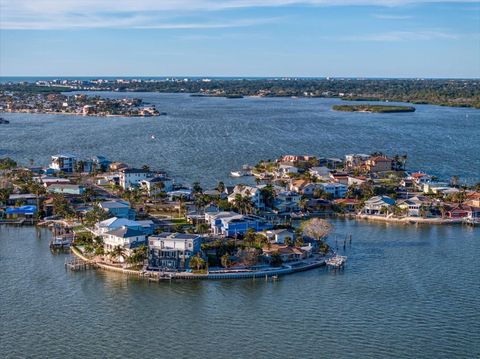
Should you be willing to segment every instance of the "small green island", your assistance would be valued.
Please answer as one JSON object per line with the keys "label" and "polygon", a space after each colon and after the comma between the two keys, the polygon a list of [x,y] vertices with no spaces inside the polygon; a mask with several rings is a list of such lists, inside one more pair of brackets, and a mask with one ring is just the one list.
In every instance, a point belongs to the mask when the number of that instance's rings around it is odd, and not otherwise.
{"label": "small green island", "polygon": [[336,111],[351,112],[357,112],[380,113],[389,113],[410,112],[414,112],[415,108],[411,106],[385,105],[335,105],[331,108]]}

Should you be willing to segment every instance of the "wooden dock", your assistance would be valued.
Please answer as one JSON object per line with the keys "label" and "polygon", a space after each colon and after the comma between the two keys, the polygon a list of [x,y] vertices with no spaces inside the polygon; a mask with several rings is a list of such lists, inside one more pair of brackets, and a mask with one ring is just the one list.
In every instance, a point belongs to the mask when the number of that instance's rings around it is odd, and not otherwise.
{"label": "wooden dock", "polygon": [[68,269],[72,271],[79,271],[96,268],[96,264],[94,263],[85,261],[79,258],[75,257],[76,258],[69,259],[65,259],[65,265],[66,269]]}

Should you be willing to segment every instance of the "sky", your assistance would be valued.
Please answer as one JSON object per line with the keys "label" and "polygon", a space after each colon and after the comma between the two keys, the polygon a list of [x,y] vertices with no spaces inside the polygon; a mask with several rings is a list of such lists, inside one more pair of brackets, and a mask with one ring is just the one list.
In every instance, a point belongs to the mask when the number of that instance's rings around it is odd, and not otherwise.
{"label": "sky", "polygon": [[126,0],[0,0],[0,76],[204,76],[341,77],[480,78],[480,1],[384,0]]}

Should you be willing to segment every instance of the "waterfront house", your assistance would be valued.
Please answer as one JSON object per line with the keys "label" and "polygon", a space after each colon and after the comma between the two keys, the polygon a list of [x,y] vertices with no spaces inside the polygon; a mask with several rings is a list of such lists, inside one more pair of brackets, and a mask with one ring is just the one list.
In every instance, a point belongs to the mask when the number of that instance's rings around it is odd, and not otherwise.
{"label": "waterfront house", "polygon": [[71,173],[75,171],[76,159],[76,157],[72,155],[68,154],[61,154],[57,155],[51,156],[51,161],[50,168],[51,168],[56,171],[61,171],[67,173]]}
{"label": "waterfront house", "polygon": [[154,197],[163,192],[169,192],[173,190],[173,180],[169,178],[162,176],[155,176],[157,177],[152,177],[144,179],[139,182],[140,188],[144,190],[149,197]]}
{"label": "waterfront house", "polygon": [[149,269],[170,270],[181,270],[188,267],[188,263],[190,258],[200,252],[201,237],[195,234],[189,234],[164,232],[157,235],[148,237],[148,257]]}
{"label": "waterfront house", "polygon": [[122,162],[118,162],[118,161],[110,164],[109,167],[110,171],[119,171],[123,169],[129,168],[129,165],[126,164]]}
{"label": "waterfront house", "polygon": [[468,206],[463,207],[466,209],[467,213],[466,218],[472,222],[475,223],[479,223],[480,221],[480,207]]}
{"label": "waterfront house", "polygon": [[111,230],[103,234],[104,248],[105,253],[111,252],[118,246],[122,247],[125,251],[125,257],[118,258],[119,261],[122,262],[129,256],[133,253],[133,249],[137,248],[142,245],[147,245],[146,235],[142,231],[126,226],[122,226],[122,227]]}
{"label": "waterfront house", "polygon": [[113,200],[109,201],[105,201],[98,204],[99,207],[113,216],[118,218],[122,218],[131,220],[135,220],[135,211],[130,207],[130,203],[126,201],[122,200]]}
{"label": "waterfront house", "polygon": [[268,238],[270,242],[278,244],[285,244],[286,239],[290,239],[291,243],[293,243],[294,242],[295,234],[292,230],[286,229],[278,229],[276,230],[268,230],[260,233]]}
{"label": "waterfront house", "polygon": [[24,206],[14,207],[7,207],[5,211],[5,212],[7,219],[26,219],[28,220],[33,219],[37,211],[37,207],[34,205],[22,205]]}
{"label": "waterfront house", "polygon": [[315,159],[315,157],[314,156],[304,155],[296,156],[298,155],[284,155],[280,160],[281,163],[294,165],[301,162],[307,162]]}
{"label": "waterfront house", "polygon": [[365,154],[348,154],[346,155],[345,156],[345,167],[351,169],[361,166],[364,162],[370,158],[372,156]]}
{"label": "waterfront house", "polygon": [[395,200],[387,196],[374,196],[365,202],[363,212],[370,215],[377,215],[382,213],[382,211],[391,209],[395,204]]}
{"label": "waterfront house", "polygon": [[427,183],[432,181],[432,176],[429,175],[423,172],[416,172],[414,173],[413,173],[409,176],[406,178],[413,180],[415,184],[421,186],[419,187],[423,187],[423,184]]}
{"label": "waterfront house", "polygon": [[289,177],[289,175],[296,174],[298,173],[298,168],[292,165],[282,164],[280,164],[276,172],[277,177]]}
{"label": "waterfront house", "polygon": [[140,231],[146,235],[153,234],[155,226],[152,220],[134,221],[129,219],[113,217],[106,220],[97,223],[94,230],[97,235],[102,235],[109,231],[123,227],[128,227]]}
{"label": "waterfront house", "polygon": [[229,195],[227,199],[229,203],[235,202],[237,194],[241,195],[243,197],[248,197],[256,208],[262,210],[266,207],[265,206],[261,192],[260,187],[255,187],[243,185],[238,185],[234,187],[233,192]]}
{"label": "waterfront house", "polygon": [[285,262],[298,261],[307,258],[308,252],[298,247],[293,247],[285,245],[273,244],[268,247],[263,247],[263,255],[267,260],[271,260],[272,255],[278,253],[283,261],[281,262]]}
{"label": "waterfront house", "polygon": [[251,215],[241,215],[237,216],[225,217],[220,220],[220,231],[223,236],[230,237],[238,235],[243,235],[250,229],[257,231],[261,231],[271,229],[272,225],[260,217]]}
{"label": "waterfront house", "polygon": [[464,218],[468,216],[472,211],[470,206],[466,206],[462,204],[450,204],[448,209],[446,213],[448,218],[456,219],[460,218]]}
{"label": "waterfront house", "polygon": [[92,157],[91,160],[93,164],[92,171],[98,170],[102,171],[106,171],[108,170],[111,163],[111,161],[107,159],[107,158],[103,156],[98,155]]}
{"label": "waterfront house", "polygon": [[141,169],[129,168],[123,168],[118,171],[119,179],[119,185],[124,189],[131,189],[139,186],[141,181],[146,179],[152,176],[152,172]]}
{"label": "waterfront house", "polygon": [[84,187],[80,185],[70,184],[52,184],[47,188],[47,192],[51,193],[55,193],[71,195],[80,195],[84,193],[85,192],[85,188]]}
{"label": "waterfront house", "polygon": [[411,198],[403,200],[398,202],[398,207],[405,210],[407,212],[408,216],[420,216],[420,208],[423,206],[429,206],[433,203],[432,202],[429,198],[422,196],[416,196]]}
{"label": "waterfront house", "polygon": [[356,207],[360,204],[360,201],[356,199],[346,198],[340,198],[335,200],[334,201],[335,205],[336,205],[341,208],[348,212],[352,212],[356,211]]}
{"label": "waterfront house", "polygon": [[235,212],[228,212],[225,211],[221,212],[205,212],[205,222],[210,225],[212,234],[217,235],[232,236],[239,235],[243,235],[247,230],[251,228],[257,231],[267,230],[272,228],[271,224],[266,222],[263,218],[257,216],[247,215],[242,215]]}
{"label": "waterfront house", "polygon": [[392,159],[385,156],[376,156],[370,158],[365,161],[365,168],[370,172],[379,172],[392,171],[393,161]]}

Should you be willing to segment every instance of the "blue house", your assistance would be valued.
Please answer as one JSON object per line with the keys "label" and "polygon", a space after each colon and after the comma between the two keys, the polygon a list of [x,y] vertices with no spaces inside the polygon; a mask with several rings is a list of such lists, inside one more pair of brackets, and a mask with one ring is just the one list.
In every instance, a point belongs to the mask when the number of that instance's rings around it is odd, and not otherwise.
{"label": "blue house", "polygon": [[106,201],[99,203],[99,207],[108,212],[113,216],[119,218],[123,218],[131,220],[135,220],[135,211],[130,207],[130,203],[126,201],[118,200],[114,200],[112,201]]}
{"label": "blue house", "polygon": [[246,233],[249,229],[253,229],[256,231],[262,231],[270,229],[273,227],[271,223],[266,222],[263,218],[251,215],[236,215],[238,216],[227,217],[221,219],[221,233],[225,236],[229,237],[237,235],[242,235]]}
{"label": "blue house", "polygon": [[8,207],[5,212],[7,216],[7,218],[32,218],[35,214],[37,211],[37,207],[33,205],[24,205],[26,206],[14,207]]}

